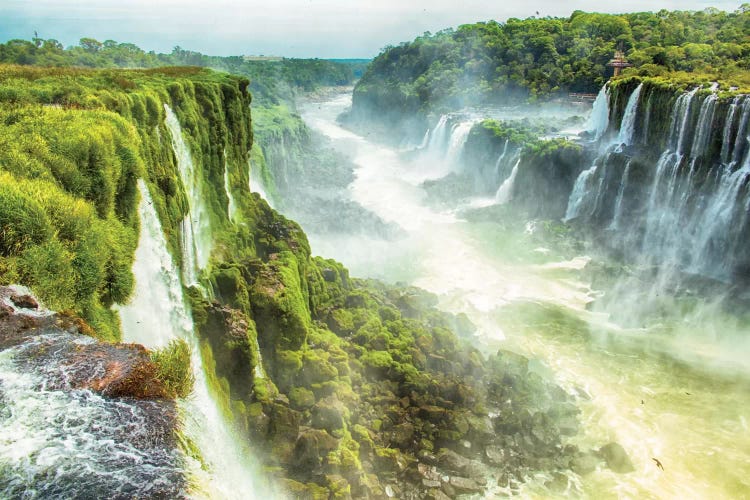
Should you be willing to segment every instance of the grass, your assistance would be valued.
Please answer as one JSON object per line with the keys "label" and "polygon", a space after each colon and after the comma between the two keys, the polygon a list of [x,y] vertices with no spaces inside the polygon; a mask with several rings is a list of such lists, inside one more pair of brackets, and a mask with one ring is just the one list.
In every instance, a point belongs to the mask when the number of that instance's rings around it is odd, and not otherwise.
{"label": "grass", "polygon": [[171,397],[185,398],[192,392],[195,380],[193,373],[191,359],[192,350],[185,340],[180,339],[178,340],[172,340],[166,347],[150,352],[151,361],[157,366],[157,377],[159,381],[163,383],[168,393]]}

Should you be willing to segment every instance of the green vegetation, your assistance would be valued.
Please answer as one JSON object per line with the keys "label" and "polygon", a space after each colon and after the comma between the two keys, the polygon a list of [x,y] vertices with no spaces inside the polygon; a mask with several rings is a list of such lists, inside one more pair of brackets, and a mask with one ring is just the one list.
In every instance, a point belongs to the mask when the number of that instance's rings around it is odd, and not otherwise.
{"label": "green vegetation", "polygon": [[546,18],[510,19],[503,23],[492,21],[462,26],[433,34],[427,33],[411,42],[388,48],[375,59],[357,85],[354,97],[355,107],[367,111],[398,109],[406,116],[415,112],[458,108],[468,104],[546,99],[565,92],[596,92],[613,72],[606,65],[613,56],[616,48],[621,47],[634,68],[628,70],[650,75],[664,75],[680,72],[711,74],[714,80],[747,82],[750,68],[750,5],[745,4],[731,14],[710,8],[698,12],[666,11],[613,15],[576,11],[568,18]]}
{"label": "green vegetation", "polygon": [[173,340],[166,347],[150,352],[151,361],[156,365],[157,369],[156,377],[164,386],[170,398],[176,397],[183,398],[187,397],[191,393],[195,381],[192,369],[191,358],[191,349],[188,343],[184,340]]}
{"label": "green vegetation", "polygon": [[[251,137],[246,80],[195,68],[169,68],[140,71],[91,70],[0,66],[0,226],[0,279],[5,283],[20,281],[28,285],[53,309],[69,309],[87,320],[102,339],[119,339],[119,319],[109,306],[127,301],[133,289],[132,263],[139,229],[136,180],[142,176],[148,183],[173,254],[179,256],[178,225],[188,211],[183,187],[174,181],[179,178],[171,146],[160,138],[170,136],[165,126],[163,104],[171,105],[184,125],[187,139],[207,183],[222,182],[225,163],[232,166],[239,183],[247,184],[247,160]],[[215,190],[205,192],[214,226],[226,226],[226,194]]]}
{"label": "green vegetation", "polygon": [[197,66],[246,77],[251,80],[250,89],[257,104],[272,105],[282,102],[291,102],[297,90],[312,91],[321,86],[347,85],[353,82],[355,75],[360,76],[367,60],[343,60],[335,61],[318,59],[256,58],[237,56],[226,57],[210,56],[176,46],[170,54],[146,52],[132,43],[121,43],[111,40],[101,42],[91,38],[81,38],[79,45],[65,48],[55,39],[44,40],[39,38],[31,40],[12,40],[0,45],[0,63],[42,66],[47,67],[122,68],[152,68],[170,66]]}

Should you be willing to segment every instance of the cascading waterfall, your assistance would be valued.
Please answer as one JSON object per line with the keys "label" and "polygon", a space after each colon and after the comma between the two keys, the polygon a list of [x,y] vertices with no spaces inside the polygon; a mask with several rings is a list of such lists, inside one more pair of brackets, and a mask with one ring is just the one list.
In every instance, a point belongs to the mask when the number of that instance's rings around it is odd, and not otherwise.
{"label": "cascading waterfall", "polygon": [[132,301],[119,309],[123,330],[123,341],[142,344],[150,348],[163,347],[174,339],[185,339],[192,348],[192,363],[195,382],[193,394],[180,403],[184,426],[183,432],[196,444],[208,470],[202,470],[200,464],[193,462],[190,472],[195,476],[199,490],[195,494],[216,498],[251,498],[263,496],[254,480],[256,475],[248,461],[249,451],[241,446],[241,442],[233,433],[212,397],[204,371],[199,342],[195,334],[191,313],[184,297],[178,271],[167,249],[166,242],[146,184],[140,179],[138,185],[141,196],[139,211],[141,223],[140,237],[133,267],[135,288]]}
{"label": "cascading waterfall", "polygon": [[448,165],[455,166],[459,164],[460,157],[471,130],[475,123],[474,119],[457,123],[452,129],[446,155],[446,161]]}
{"label": "cascading waterfall", "polygon": [[514,166],[509,177],[504,181],[498,189],[495,196],[495,200],[497,204],[505,204],[509,202],[511,198],[514,184],[517,174],[519,165],[522,159],[519,157]]}
{"label": "cascading waterfall", "polygon": [[615,204],[614,216],[610,225],[609,229],[618,229],[622,216],[625,191],[627,189],[632,161],[632,158],[627,164],[620,183]]}
{"label": "cascading waterfall", "polygon": [[503,148],[502,152],[498,158],[495,165],[495,173],[496,177],[500,178],[503,161],[507,153],[509,143],[509,139],[506,139]]}
{"label": "cascading waterfall", "polygon": [[230,221],[234,221],[237,211],[237,205],[232,192],[229,171],[229,164],[226,155],[226,150],[224,153],[225,160],[224,169],[224,187],[228,200],[227,213]]}
{"label": "cascading waterfall", "polygon": [[618,136],[616,142],[620,145],[631,145],[634,137],[635,129],[635,121],[637,114],[638,105],[643,85],[641,82],[631,95],[626,106]]}
{"label": "cascading waterfall", "polygon": [[593,105],[591,113],[586,123],[585,128],[592,136],[592,141],[598,141],[606,131],[609,125],[609,103],[610,95],[606,84],[600,90]]}
{"label": "cascading waterfall", "polygon": [[177,161],[179,173],[188,198],[189,210],[188,214],[181,225],[182,234],[183,269],[185,277],[190,285],[197,283],[197,274],[206,267],[211,252],[212,240],[209,212],[202,194],[202,183],[196,171],[188,145],[184,141],[181,127],[177,117],[168,105],[164,104],[166,115],[165,123],[171,135],[171,142]]}
{"label": "cascading waterfall", "polygon": [[[631,145],[635,136],[635,124],[642,108],[640,101],[644,87],[642,83],[629,96],[616,143],[600,153],[591,167],[580,173],[570,194],[565,220],[581,217],[593,217],[610,229],[621,230],[627,218],[627,231],[619,231],[613,243],[622,245],[631,257],[645,264],[658,264],[666,271],[675,268],[722,280],[730,280],[746,254],[741,246],[742,234],[746,230],[750,200],[747,180],[750,176],[750,141],[748,137],[750,116],[750,97],[739,96],[724,104],[726,112],[719,113],[720,98],[714,93],[699,94],[700,87],[678,95],[673,105],[666,140],[667,146],[653,166],[647,169],[641,151],[623,151],[619,144]],[[650,184],[633,183],[634,175],[644,179],[644,173],[651,178]],[[630,207],[644,206],[631,215]],[[612,185],[619,180],[619,186]]]}
{"label": "cascading waterfall", "polygon": [[418,150],[422,150],[426,148],[429,144],[430,132],[429,127],[426,131],[420,144],[417,148]]}
{"label": "cascading waterfall", "polygon": [[564,219],[566,221],[572,220],[580,215],[580,212],[583,201],[589,191],[590,180],[596,172],[598,167],[595,163],[590,168],[583,171],[581,173],[576,180],[570,196]]}
{"label": "cascading waterfall", "polygon": [[431,134],[428,143],[428,151],[437,153],[441,153],[445,152],[447,141],[447,131],[448,115],[442,115]]}
{"label": "cascading waterfall", "polygon": [[249,181],[249,187],[250,191],[259,194],[262,199],[265,200],[273,209],[273,204],[271,199],[268,195],[264,185],[263,181],[257,173],[256,173],[259,169],[253,167],[252,162],[248,159],[248,165],[249,173],[248,177]]}

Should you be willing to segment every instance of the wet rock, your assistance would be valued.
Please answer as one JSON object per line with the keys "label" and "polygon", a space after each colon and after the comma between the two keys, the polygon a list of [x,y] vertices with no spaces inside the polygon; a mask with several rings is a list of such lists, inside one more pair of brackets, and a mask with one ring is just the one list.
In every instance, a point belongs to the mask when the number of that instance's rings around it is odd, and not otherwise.
{"label": "wet rock", "polygon": [[325,281],[330,282],[335,282],[337,277],[338,277],[338,273],[334,270],[330,268],[326,268],[322,270],[322,275]]}
{"label": "wet rock", "polygon": [[414,432],[414,425],[408,422],[403,423],[395,426],[392,433],[391,442],[394,445],[401,448],[405,448],[409,446],[413,440]]}
{"label": "wet rock", "polygon": [[590,453],[578,452],[571,460],[571,469],[579,475],[585,475],[594,471],[603,460],[594,453]]}
{"label": "wet rock", "polygon": [[437,456],[438,463],[441,468],[451,472],[461,473],[469,467],[471,460],[460,455],[452,450],[446,449],[441,449]]}
{"label": "wet rock", "polygon": [[615,442],[612,442],[599,449],[599,454],[605,461],[608,468],[617,473],[627,473],[635,471],[635,468],[623,447],[619,444]]}
{"label": "wet rock", "polygon": [[10,296],[11,302],[17,307],[24,309],[31,309],[35,310],[39,308],[39,305],[37,301],[33,296],[26,294],[14,294]]}
{"label": "wet rock", "polygon": [[344,424],[343,415],[346,410],[345,405],[334,396],[329,396],[315,403],[312,410],[312,426],[318,428],[325,429],[331,432],[337,429],[341,429]]}
{"label": "wet rock", "polygon": [[500,465],[504,463],[506,459],[506,452],[501,446],[491,445],[486,447],[485,451],[485,455],[490,462],[494,465]]}
{"label": "wet rock", "polygon": [[568,479],[566,475],[559,472],[552,472],[552,479],[545,482],[545,486],[552,492],[557,493],[563,493],[567,490],[569,483]]}
{"label": "wet rock", "polygon": [[434,488],[427,491],[425,495],[425,499],[430,500],[451,500],[451,497],[450,497],[444,493],[440,489]]}
{"label": "wet rock", "polygon": [[293,469],[313,473],[321,467],[323,460],[329,452],[335,450],[338,445],[338,440],[323,430],[306,428],[300,432],[294,445],[294,451],[291,465]]}
{"label": "wet rock", "polygon": [[484,491],[484,486],[480,484],[476,481],[474,479],[456,476],[452,476],[449,480],[449,484],[453,487],[458,494],[469,494],[480,493]]}

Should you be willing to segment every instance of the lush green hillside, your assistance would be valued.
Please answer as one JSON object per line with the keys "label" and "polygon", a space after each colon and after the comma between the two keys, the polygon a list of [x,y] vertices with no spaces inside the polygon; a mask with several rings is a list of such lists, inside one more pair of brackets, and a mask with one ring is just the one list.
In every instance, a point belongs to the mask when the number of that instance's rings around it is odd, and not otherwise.
{"label": "lush green hillside", "polygon": [[747,80],[746,73],[750,68],[750,6],[746,4],[731,14],[712,9],[697,12],[667,11],[613,15],[576,11],[568,18],[546,18],[510,19],[503,23],[492,21],[462,26],[432,34],[427,33],[411,42],[388,48],[375,59],[356,87],[354,97],[355,111],[385,113],[389,110],[399,110],[400,115],[443,108],[455,109],[467,104],[545,99],[566,92],[596,92],[612,74],[612,69],[606,66],[617,48],[622,48],[637,72],[653,76],[678,71],[708,73],[714,78],[730,82],[736,78]]}

